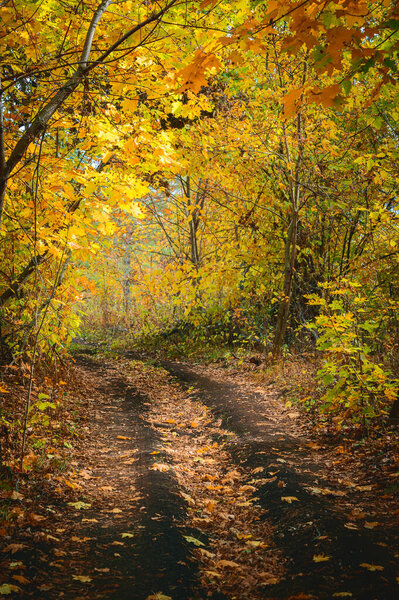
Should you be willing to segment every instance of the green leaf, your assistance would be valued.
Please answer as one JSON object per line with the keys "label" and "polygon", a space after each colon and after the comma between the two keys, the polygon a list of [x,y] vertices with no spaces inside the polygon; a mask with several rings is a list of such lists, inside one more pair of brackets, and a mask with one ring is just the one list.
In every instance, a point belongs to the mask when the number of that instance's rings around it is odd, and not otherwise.
{"label": "green leaf", "polygon": [[87,509],[91,507],[91,504],[86,503],[81,501],[76,501],[78,502],[68,502],[68,505],[79,510],[82,509]]}
{"label": "green leaf", "polygon": [[38,410],[43,411],[48,410],[46,409],[51,408],[55,409],[56,407],[56,405],[54,403],[50,402],[36,402],[35,406]]}
{"label": "green leaf", "polygon": [[342,84],[343,89],[346,95],[349,95],[352,85],[352,82],[349,80],[344,80]]}
{"label": "green leaf", "polygon": [[198,547],[203,546],[205,546],[206,545],[199,540],[191,536],[183,536],[186,541],[193,544]]}
{"label": "green leaf", "polygon": [[20,591],[20,589],[18,586],[11,584],[9,584],[5,583],[0,586],[0,595],[10,595],[11,593]]}

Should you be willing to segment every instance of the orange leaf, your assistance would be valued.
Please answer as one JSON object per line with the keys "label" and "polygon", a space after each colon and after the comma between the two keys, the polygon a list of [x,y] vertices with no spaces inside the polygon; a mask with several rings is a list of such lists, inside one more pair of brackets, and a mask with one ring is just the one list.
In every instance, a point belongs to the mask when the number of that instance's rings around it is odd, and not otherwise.
{"label": "orange leaf", "polygon": [[314,88],[311,90],[309,98],[314,102],[318,104],[321,104],[326,107],[332,107],[336,105],[338,100],[341,89],[340,84],[333,84],[322,89],[318,88]]}
{"label": "orange leaf", "polygon": [[241,568],[239,564],[233,561],[225,560],[219,560],[216,564],[216,566],[224,568]]}
{"label": "orange leaf", "polygon": [[13,575],[13,579],[17,580],[18,582],[22,584],[26,584],[30,583],[30,580],[25,577],[21,575]]}
{"label": "orange leaf", "polygon": [[206,6],[211,6],[212,9],[216,4],[219,1],[217,0],[203,0],[199,7],[201,9],[208,7]]}
{"label": "orange leaf", "polygon": [[284,109],[284,119],[287,120],[297,112],[299,108],[300,100],[301,96],[303,92],[303,86],[292,90],[285,95],[282,100]]}

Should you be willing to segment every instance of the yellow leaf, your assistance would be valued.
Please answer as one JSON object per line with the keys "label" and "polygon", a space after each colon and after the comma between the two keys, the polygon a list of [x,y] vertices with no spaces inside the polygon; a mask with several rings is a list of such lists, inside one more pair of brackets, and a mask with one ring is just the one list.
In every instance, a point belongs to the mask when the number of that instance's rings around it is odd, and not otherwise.
{"label": "yellow leaf", "polygon": [[81,486],[77,484],[66,479],[64,479],[65,484],[72,489],[81,489]]}
{"label": "yellow leaf", "polygon": [[377,571],[381,571],[385,568],[383,566],[370,564],[368,563],[361,563],[360,566],[372,572]]}
{"label": "yellow leaf", "polygon": [[299,501],[300,500],[296,497],[292,496],[289,496],[285,497],[281,497],[281,500],[286,502],[290,504],[295,501]]}
{"label": "yellow leaf", "polygon": [[0,595],[8,595],[14,592],[16,592],[20,591],[20,588],[17,586],[10,584],[5,583],[1,585],[0,586]]}
{"label": "yellow leaf", "polygon": [[322,562],[324,562],[330,560],[331,556],[326,556],[322,554],[320,555],[314,555],[313,557],[313,561],[317,563]]}
{"label": "yellow leaf", "polygon": [[79,575],[72,575],[72,577],[73,579],[84,583],[88,583],[92,581],[92,578],[87,576]]}
{"label": "yellow leaf", "polygon": [[122,105],[123,110],[133,112],[135,112],[138,106],[138,98],[128,99],[130,98],[123,100]]}
{"label": "yellow leaf", "polygon": [[78,510],[83,509],[87,509],[91,507],[91,504],[86,503],[81,501],[76,501],[78,502],[68,502],[67,504],[72,507]]}
{"label": "yellow leaf", "polygon": [[107,164],[113,156],[114,153],[110,151],[109,153],[108,151],[102,159],[102,163],[104,164]]}

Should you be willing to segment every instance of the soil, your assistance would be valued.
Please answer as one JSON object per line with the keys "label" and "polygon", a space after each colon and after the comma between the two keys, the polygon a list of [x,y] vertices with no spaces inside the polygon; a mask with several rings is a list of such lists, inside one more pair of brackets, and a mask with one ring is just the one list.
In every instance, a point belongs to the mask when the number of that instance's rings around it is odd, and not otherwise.
{"label": "soil", "polygon": [[399,592],[397,492],[389,486],[398,474],[398,466],[383,461],[362,466],[343,448],[314,437],[299,412],[285,407],[284,394],[273,386],[263,387],[241,377],[227,375],[221,368],[163,361],[162,365],[143,365],[140,361],[99,359],[83,354],[78,356],[76,369],[89,416],[88,431],[69,473],[38,488],[30,507],[30,520],[14,531],[13,538],[5,538],[0,566],[0,591],[18,597],[75,600],[113,599],[200,600],[313,599],[352,598],[356,600],[394,600]]}
{"label": "soil", "polygon": [[[176,363],[165,363],[168,370],[186,384],[195,386],[202,401],[221,417],[223,426],[238,434],[228,447],[235,462],[246,468],[261,469],[255,476],[261,478],[267,473],[271,480],[258,488],[259,503],[265,511],[265,517],[274,528],[274,541],[286,560],[286,576],[280,583],[269,588],[267,598],[301,597],[301,593],[311,598],[326,599],[334,597],[346,597],[361,600],[397,599],[399,592],[398,577],[398,507],[393,496],[377,490],[374,482],[362,481],[363,475],[359,469],[353,473],[344,469],[328,445],[323,447],[307,435],[307,428],[298,422],[299,415],[285,408],[278,390],[272,388],[266,391],[242,381],[232,381],[223,372]],[[284,498],[293,498],[288,503]]]}

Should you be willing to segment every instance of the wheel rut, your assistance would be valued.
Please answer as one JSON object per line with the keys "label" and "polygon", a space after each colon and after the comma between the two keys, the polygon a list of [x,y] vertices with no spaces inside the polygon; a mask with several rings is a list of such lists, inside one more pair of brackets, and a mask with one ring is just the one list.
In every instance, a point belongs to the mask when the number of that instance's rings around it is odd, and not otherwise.
{"label": "wheel rut", "polygon": [[165,361],[161,364],[183,384],[196,390],[197,397],[220,418],[223,426],[237,435],[228,443],[228,451],[236,464],[257,473],[254,478],[267,479],[256,491],[257,499],[274,531],[274,542],[286,560],[286,576],[276,585],[268,586],[265,598],[311,598],[325,600],[336,597],[351,598],[358,600],[390,600],[398,597],[398,545],[399,527],[368,528],[381,518],[380,511],[383,507],[384,498],[372,497],[370,507],[356,488],[334,474],[334,466],[327,455],[299,429],[293,427],[293,422],[274,389],[268,392],[241,380],[235,381],[221,373],[220,369],[207,369],[182,363]]}
{"label": "wheel rut", "polygon": [[266,389],[244,379],[229,377],[222,369],[165,361],[156,366],[125,358],[114,360],[79,354],[76,366],[89,416],[86,436],[67,476],[57,479],[69,488],[69,494],[38,490],[37,503],[48,512],[34,529],[20,532],[19,547],[7,564],[21,564],[29,585],[20,589],[20,597],[71,600],[325,600],[336,598],[359,600],[394,600],[398,590],[397,550],[398,528],[383,524],[380,513],[389,511],[389,500],[375,490],[365,492],[342,476],[330,451],[316,444],[274,388]]}

